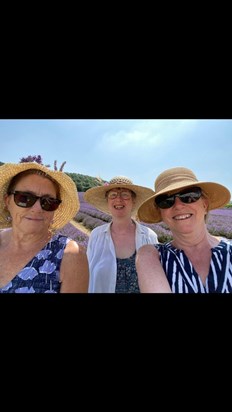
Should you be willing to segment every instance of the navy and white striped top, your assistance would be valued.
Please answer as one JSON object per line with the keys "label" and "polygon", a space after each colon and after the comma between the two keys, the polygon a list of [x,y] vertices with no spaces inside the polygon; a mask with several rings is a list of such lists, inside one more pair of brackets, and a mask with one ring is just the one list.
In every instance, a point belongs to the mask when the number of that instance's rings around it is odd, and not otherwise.
{"label": "navy and white striped top", "polygon": [[173,293],[232,293],[232,244],[222,239],[217,246],[211,249],[212,251],[209,273],[207,277],[205,285],[203,283],[189,260],[183,250],[177,249],[172,246],[170,242],[163,244],[154,245],[159,251],[161,262],[168,279],[171,288]]}

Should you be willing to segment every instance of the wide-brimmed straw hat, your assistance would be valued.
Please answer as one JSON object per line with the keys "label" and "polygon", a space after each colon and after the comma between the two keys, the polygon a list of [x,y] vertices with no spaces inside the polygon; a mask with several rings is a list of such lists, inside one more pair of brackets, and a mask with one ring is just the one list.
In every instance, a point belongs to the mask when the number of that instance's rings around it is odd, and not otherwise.
{"label": "wide-brimmed straw hat", "polygon": [[6,228],[12,226],[11,222],[6,221],[9,215],[5,208],[4,196],[7,192],[10,183],[13,177],[22,172],[31,169],[35,169],[44,173],[58,183],[60,191],[60,199],[62,201],[58,208],[54,213],[53,222],[50,229],[56,230],[61,228],[67,224],[76,214],[78,211],[80,206],[78,194],[76,186],[72,179],[68,175],[61,171],[55,170],[51,170],[47,167],[36,162],[23,162],[18,164],[10,163],[6,163],[0,167],[0,228]]}
{"label": "wide-brimmed straw hat", "polygon": [[138,211],[138,219],[143,222],[148,223],[157,223],[162,220],[160,210],[155,203],[155,198],[162,194],[172,194],[179,190],[183,190],[186,188],[196,186],[201,188],[205,196],[208,198],[209,202],[208,210],[220,208],[226,205],[230,200],[231,195],[229,190],[224,186],[219,183],[199,181],[195,175],[191,170],[184,167],[176,167],[164,171],[156,178],[154,185],[155,193],[141,205]]}
{"label": "wide-brimmed straw hat", "polygon": [[138,208],[144,200],[151,196],[155,193],[152,189],[145,187],[133,184],[133,182],[128,178],[124,176],[117,176],[108,181],[110,182],[103,185],[104,186],[99,186],[88,189],[84,194],[84,198],[86,202],[90,203],[98,209],[107,213],[110,213],[108,207],[107,198],[105,197],[106,193],[111,189],[122,188],[130,190],[134,192],[136,196],[135,201],[132,212],[132,215],[135,215]]}

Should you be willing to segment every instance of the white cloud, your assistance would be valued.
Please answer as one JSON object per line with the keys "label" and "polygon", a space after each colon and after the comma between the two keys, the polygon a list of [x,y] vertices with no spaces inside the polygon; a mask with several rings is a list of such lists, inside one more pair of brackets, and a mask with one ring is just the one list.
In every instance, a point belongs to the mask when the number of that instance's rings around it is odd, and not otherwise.
{"label": "white cloud", "polygon": [[[123,129],[123,124],[121,121],[120,124],[121,130],[116,131],[113,133],[106,132],[99,140],[97,146],[103,148],[107,151],[112,152],[123,149],[127,150],[131,149],[136,150],[136,149],[148,151],[151,149],[164,147],[171,143],[181,140],[188,134],[189,130],[193,129],[196,124],[197,120],[144,120],[142,121],[127,121],[125,129]],[[132,124],[129,131],[128,129],[128,122]]]}

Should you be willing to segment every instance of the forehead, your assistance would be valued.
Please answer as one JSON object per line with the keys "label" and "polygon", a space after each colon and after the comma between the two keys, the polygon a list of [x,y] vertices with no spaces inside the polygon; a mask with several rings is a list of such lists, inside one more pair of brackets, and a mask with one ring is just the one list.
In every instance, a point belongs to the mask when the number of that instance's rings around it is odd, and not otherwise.
{"label": "forehead", "polygon": [[42,186],[50,189],[54,189],[56,190],[55,184],[50,179],[45,176],[38,175],[34,174],[30,174],[30,175],[19,176],[21,177],[15,182],[15,186],[19,187],[23,189],[27,189],[32,188],[36,185]]}

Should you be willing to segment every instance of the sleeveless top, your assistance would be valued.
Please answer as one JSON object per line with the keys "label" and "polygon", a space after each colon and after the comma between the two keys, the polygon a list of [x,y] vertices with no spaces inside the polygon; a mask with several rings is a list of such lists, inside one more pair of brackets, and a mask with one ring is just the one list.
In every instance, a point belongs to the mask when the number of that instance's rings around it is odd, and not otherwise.
{"label": "sleeveless top", "polygon": [[135,264],[136,250],[133,255],[131,257],[123,259],[116,258],[117,264],[117,275],[115,293],[140,293],[140,292],[138,284],[138,279]]}
{"label": "sleeveless top", "polygon": [[65,236],[56,233],[50,240],[31,260],[31,261],[27,263],[25,267],[17,273],[15,277],[6,285],[0,289],[0,293],[59,293],[61,285],[60,280],[60,267],[66,245],[71,239]]}
{"label": "sleeveless top", "polygon": [[212,248],[212,254],[208,276],[207,275],[205,286],[202,282],[189,259],[188,259],[183,250],[177,249],[172,246],[171,243],[155,245],[158,250],[163,268],[167,276],[172,292],[177,293],[232,293],[232,244],[223,240],[222,239],[216,247]]}

